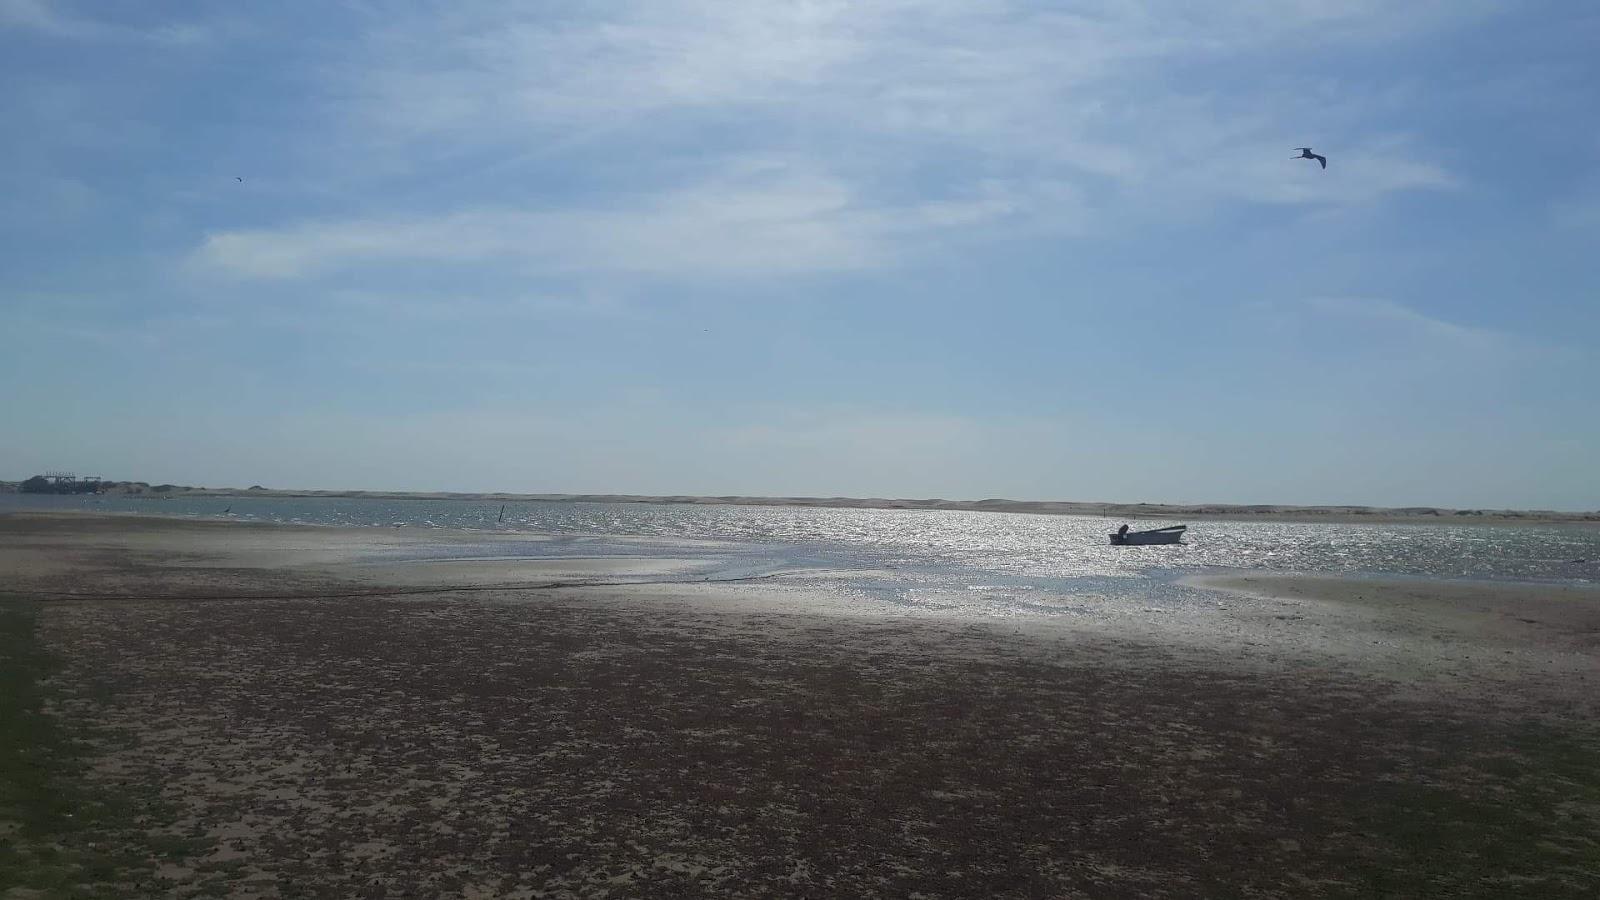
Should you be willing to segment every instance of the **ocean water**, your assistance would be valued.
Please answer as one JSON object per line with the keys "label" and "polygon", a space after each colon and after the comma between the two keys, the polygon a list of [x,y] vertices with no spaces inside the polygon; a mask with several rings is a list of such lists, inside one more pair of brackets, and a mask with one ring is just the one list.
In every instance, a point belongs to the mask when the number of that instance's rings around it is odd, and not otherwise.
{"label": "ocean water", "polygon": [[501,523],[499,501],[239,497],[155,499],[0,495],[0,509],[72,509],[287,523],[374,527],[445,528],[484,533],[485,542],[423,541],[384,558],[563,557],[615,554],[704,558],[707,565],[688,578],[737,578],[781,572],[881,600],[920,608],[1005,613],[1059,610],[1063,597],[1090,594],[1182,599],[1177,580],[1186,575],[1239,570],[1600,584],[1600,528],[1579,525],[1529,526],[1402,524],[1330,524],[1192,521],[1184,545],[1159,547],[1112,547],[1106,537],[1120,522],[1098,517],[976,512],[606,503],[509,502]]}

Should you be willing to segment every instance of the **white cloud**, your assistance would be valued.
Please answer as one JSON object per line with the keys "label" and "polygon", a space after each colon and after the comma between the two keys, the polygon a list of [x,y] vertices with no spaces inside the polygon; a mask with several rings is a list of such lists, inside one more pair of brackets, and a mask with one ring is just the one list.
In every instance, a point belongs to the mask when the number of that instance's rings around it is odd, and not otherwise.
{"label": "white cloud", "polygon": [[881,116],[862,125],[957,131],[992,123],[1053,98],[1078,106],[1090,98],[1060,97],[1062,89],[1137,74],[1135,66],[1258,49],[1287,41],[1384,39],[1443,20],[1479,15],[1486,3],[1340,3],[1240,0],[1195,9],[1187,3],[1102,0],[1074,4],[1072,10],[1004,0],[825,0],[757,4],[693,0],[643,0],[600,4],[560,16],[500,2],[465,3],[408,16],[384,7],[381,23],[349,72],[351,90],[387,125],[418,131],[463,124],[504,125],[518,121],[554,125],[661,109],[781,103],[849,110],[877,109]]}
{"label": "white cloud", "polygon": [[[951,142],[969,152],[1124,177],[1172,160],[1172,139],[1199,155],[1230,130],[1213,119],[1185,121],[1196,94],[1168,71],[1173,65],[1199,64],[1267,49],[1283,55],[1310,44],[1381,39],[1483,12],[1488,3],[1326,3],[1246,0],[1206,5],[1198,14],[1188,3],[1095,0],[1066,10],[1029,3],[967,0],[759,3],[652,0],[604,4],[595,12],[533,18],[520,6],[497,3],[463,4],[441,18],[433,8],[424,17],[389,16],[346,69],[341,89],[355,120],[395,138],[426,139],[451,144],[559,135],[659,121],[662,114],[714,114],[824,130],[830,138],[897,137]],[[1239,108],[1198,110],[1236,120],[1263,113],[1258,89]],[[1280,90],[1266,94],[1276,112],[1307,99]],[[1267,84],[1295,77],[1292,69]]]}
{"label": "white cloud", "polygon": [[249,277],[292,278],[342,266],[387,261],[457,263],[502,260],[544,271],[577,272],[596,270],[653,274],[710,273],[732,274],[854,269],[881,264],[898,252],[900,241],[1021,216],[1027,201],[998,182],[979,185],[972,195],[891,206],[868,204],[840,179],[764,164],[733,176],[641,198],[630,205],[526,211],[507,208],[476,208],[433,217],[403,217],[311,223],[280,229],[218,232],[208,236],[194,259],[200,265]]}
{"label": "white cloud", "polygon": [[[375,4],[356,46],[319,72],[341,137],[319,134],[302,155],[328,170],[403,173],[448,183],[451,204],[391,208],[377,215],[323,217],[268,228],[213,231],[194,257],[206,266],[254,277],[298,277],[324,270],[398,260],[455,263],[507,260],[540,272],[755,274],[860,269],[1017,227],[1068,234],[1203,217],[1240,203],[1332,209],[1366,205],[1399,191],[1451,189],[1457,180],[1412,137],[1367,126],[1371,98],[1358,92],[1305,96],[1320,89],[1290,71],[1221,93],[1188,81],[1191,70],[1259,56],[1276,64],[1329,43],[1379,41],[1485,14],[1493,2],[1393,4],[1244,0],[1195,8],[1166,0],[1091,0],[1066,8],[989,0],[812,0],[755,4],[697,0],[623,0],[554,12],[499,0],[448,4]],[[542,182],[563,164],[585,169],[592,154],[624,168],[628,184],[600,200],[518,203],[499,186]],[[1333,163],[1327,172],[1288,160],[1288,148],[1305,141],[1320,145]]]}

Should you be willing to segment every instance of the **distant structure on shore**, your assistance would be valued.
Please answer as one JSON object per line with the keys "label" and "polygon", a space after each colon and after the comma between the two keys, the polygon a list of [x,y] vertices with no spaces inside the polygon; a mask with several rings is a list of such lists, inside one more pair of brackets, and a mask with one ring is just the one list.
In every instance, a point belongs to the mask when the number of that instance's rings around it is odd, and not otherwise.
{"label": "distant structure on shore", "polygon": [[147,482],[107,480],[100,476],[80,476],[74,473],[52,471],[30,477],[22,482],[0,481],[0,494],[18,493],[65,495],[97,494],[123,496],[157,495],[164,497],[195,492],[201,489],[171,484],[152,485]]}
{"label": "distant structure on shore", "polygon": [[98,475],[80,477],[73,473],[61,472],[47,472],[42,475],[35,475],[22,482],[18,490],[23,493],[62,494],[73,494],[96,493],[101,489],[102,479]]}

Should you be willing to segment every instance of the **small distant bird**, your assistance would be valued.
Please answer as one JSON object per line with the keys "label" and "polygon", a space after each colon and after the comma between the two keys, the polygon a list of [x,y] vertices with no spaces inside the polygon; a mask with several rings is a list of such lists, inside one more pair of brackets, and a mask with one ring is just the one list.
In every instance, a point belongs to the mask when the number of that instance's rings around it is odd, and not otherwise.
{"label": "small distant bird", "polygon": [[240,177],[236,176],[236,181],[241,182],[241,184],[243,180],[242,177]]}
{"label": "small distant bird", "polygon": [[1300,152],[1300,155],[1291,159],[1313,159],[1319,162],[1323,170],[1327,169],[1327,161],[1326,157],[1312,152],[1312,148],[1308,147],[1294,148]]}

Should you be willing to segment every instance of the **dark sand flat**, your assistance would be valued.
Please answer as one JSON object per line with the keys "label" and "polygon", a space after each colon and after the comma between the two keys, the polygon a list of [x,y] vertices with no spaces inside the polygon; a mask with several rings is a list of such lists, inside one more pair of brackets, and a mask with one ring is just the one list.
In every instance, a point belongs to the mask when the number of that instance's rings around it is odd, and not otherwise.
{"label": "dark sand flat", "polygon": [[[1465,618],[1449,599],[1458,586],[1411,582],[1419,598],[1405,612],[1296,580],[1208,585],[1273,599],[1229,609],[1246,637],[1218,644],[1056,628],[836,615],[754,585],[605,587],[404,593],[335,560],[342,542],[410,540],[384,532],[0,516],[0,578],[35,602],[38,641],[61,661],[49,682],[50,718],[95,736],[85,780],[105,796],[154,792],[143,813],[98,837],[122,842],[120,868],[84,879],[112,896],[369,897],[978,897],[1591,896],[1600,890],[1600,749],[1584,694],[1565,682],[1593,663],[1591,593],[1477,587]],[[1351,650],[1376,632],[1419,647],[1437,635],[1517,662],[1446,660],[1471,677],[1460,690],[1429,661],[1420,691],[1388,650],[1369,657]],[[1515,608],[1540,624],[1491,625]]]}

